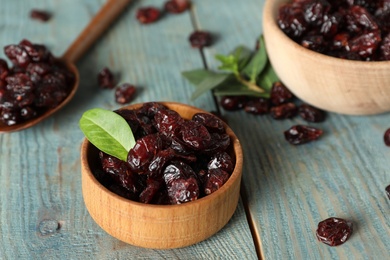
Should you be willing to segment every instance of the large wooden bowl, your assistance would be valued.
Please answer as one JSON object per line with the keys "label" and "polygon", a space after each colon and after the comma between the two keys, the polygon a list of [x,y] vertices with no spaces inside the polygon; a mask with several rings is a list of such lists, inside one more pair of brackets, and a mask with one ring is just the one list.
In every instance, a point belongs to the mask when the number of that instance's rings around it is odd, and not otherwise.
{"label": "large wooden bowl", "polygon": [[266,46],[270,61],[277,74],[285,85],[297,96],[308,103],[325,110],[343,114],[360,115],[376,114],[390,111],[390,61],[370,62],[345,60],[324,55],[307,49],[294,42],[279,29],[276,20],[279,6],[283,3],[288,2],[288,0],[267,0],[263,10],[263,30]]}
{"label": "large wooden bowl", "polygon": [[[230,152],[236,159],[235,169],[228,181],[216,192],[192,202],[176,205],[156,205],[144,204],[126,199],[110,191],[97,181],[92,172],[100,163],[97,149],[89,141],[84,140],[81,150],[82,190],[85,204],[91,216],[99,226],[112,236],[130,244],[142,247],[160,249],[177,248],[191,245],[206,239],[216,233],[227,223],[234,213],[238,203],[243,161],[242,149],[239,141],[231,129],[227,126],[226,130],[231,138],[232,148]],[[189,119],[197,112],[206,112],[197,108],[178,103],[161,103],[176,111],[183,117]],[[140,107],[140,104],[123,107],[132,109]]]}

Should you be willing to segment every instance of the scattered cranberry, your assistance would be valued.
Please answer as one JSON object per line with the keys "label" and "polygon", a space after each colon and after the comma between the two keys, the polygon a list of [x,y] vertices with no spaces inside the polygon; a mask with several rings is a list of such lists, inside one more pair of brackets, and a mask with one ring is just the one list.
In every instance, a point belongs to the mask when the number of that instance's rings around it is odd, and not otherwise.
{"label": "scattered cranberry", "polygon": [[351,235],[353,231],[353,226],[352,222],[339,218],[332,217],[320,222],[317,229],[316,234],[318,240],[330,246],[336,246],[340,245],[344,243],[348,240]]}
{"label": "scattered cranberry", "polygon": [[192,35],[189,36],[189,40],[192,47],[195,48],[201,48],[209,46],[212,44],[212,38],[210,33],[206,31],[196,31],[190,34]]}
{"label": "scattered cranberry", "polygon": [[112,89],[114,88],[116,83],[115,84],[114,76],[110,70],[106,67],[99,72],[97,77],[98,83],[101,88],[108,89]]}
{"label": "scattered cranberry", "polygon": [[115,93],[115,98],[117,103],[121,104],[125,104],[130,102],[133,98],[136,92],[136,90],[135,86],[125,83],[116,88]]}
{"label": "scattered cranberry", "polygon": [[226,152],[230,145],[230,137],[226,132],[224,123],[218,118],[210,114],[200,113],[195,114],[191,120],[184,119],[175,111],[171,110],[159,103],[151,102],[144,104],[141,108],[133,110],[124,109],[115,111],[124,118],[131,128],[136,140],[136,144],[129,152],[126,162],[100,152],[101,169],[94,172],[97,179],[110,190],[126,198],[144,203],[161,204],[179,204],[192,201],[216,191],[226,183],[234,169],[235,159]]}
{"label": "scattered cranberry", "polygon": [[23,40],[18,44],[12,44],[4,47],[4,51],[6,55],[13,63],[13,67],[8,67],[6,61],[0,59],[0,120],[7,125],[14,125],[36,117],[50,108],[58,106],[67,96],[74,81],[74,76],[66,67],[62,62],[55,58],[51,54],[44,45],[34,44],[27,40]]}
{"label": "scattered cranberry", "polygon": [[295,104],[290,102],[289,103],[285,103],[280,105],[271,107],[270,112],[270,113],[273,118],[278,120],[281,119],[294,118],[292,117],[296,116],[298,110]]}
{"label": "scattered cranberry", "polygon": [[243,96],[224,96],[223,98],[222,96],[220,103],[223,108],[228,111],[232,111],[241,109],[244,107],[246,100],[247,99]]}
{"label": "scattered cranberry", "polygon": [[160,17],[160,10],[154,7],[145,7],[137,10],[136,17],[139,22],[143,24],[148,24],[156,22]]}
{"label": "scattered cranberry", "polygon": [[259,97],[261,98],[254,98],[247,101],[245,105],[245,112],[252,114],[259,115],[263,115],[269,113],[270,107],[270,103],[269,99],[263,98]]}
{"label": "scattered cranberry", "polygon": [[44,22],[48,21],[51,17],[51,14],[49,12],[41,10],[33,9],[32,11],[31,9],[30,16],[33,20],[34,19]]}
{"label": "scattered cranberry", "polygon": [[190,6],[191,2],[188,0],[170,0],[165,3],[164,8],[167,12],[174,13],[181,13],[187,10]]}
{"label": "scattered cranberry", "polygon": [[385,189],[387,195],[390,200],[390,185],[388,185]]}
{"label": "scattered cranberry", "polygon": [[384,141],[386,146],[390,146],[390,128],[386,130],[384,136]]}
{"label": "scattered cranberry", "polygon": [[323,134],[323,131],[317,128],[312,127],[303,125],[297,125],[293,126],[284,132],[285,138],[290,144],[297,145],[302,144],[316,140]]}
{"label": "scattered cranberry", "polygon": [[345,59],[370,61],[385,60],[389,60],[389,41],[387,37],[390,32],[390,9],[387,1],[350,0],[346,1],[308,0],[292,0],[291,2],[282,4],[279,9],[277,21],[279,26],[283,32],[296,42],[309,49],[332,56]]}
{"label": "scattered cranberry", "polygon": [[274,105],[279,105],[288,102],[292,100],[294,96],[293,95],[290,91],[283,83],[279,82],[275,82],[272,86],[270,96],[271,103]]}
{"label": "scattered cranberry", "polygon": [[307,104],[301,104],[299,107],[298,112],[299,110],[299,115],[305,120],[309,122],[322,122],[325,120],[326,114],[324,111],[314,107]]}

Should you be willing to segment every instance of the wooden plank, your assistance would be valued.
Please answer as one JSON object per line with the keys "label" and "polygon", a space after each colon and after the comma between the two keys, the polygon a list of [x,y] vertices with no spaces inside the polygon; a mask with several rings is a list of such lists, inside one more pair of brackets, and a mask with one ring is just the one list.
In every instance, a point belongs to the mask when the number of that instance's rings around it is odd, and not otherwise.
{"label": "wooden plank", "polygon": [[[283,132],[295,124],[308,124],[300,118],[290,120],[276,121],[267,116],[255,116],[239,112],[228,112],[224,115],[228,120],[229,124],[237,134],[244,148],[244,182],[250,214],[265,259],[376,259],[387,258],[390,247],[388,240],[390,230],[389,201],[386,197],[384,189],[390,182],[390,177],[387,161],[390,151],[383,143],[383,135],[385,130],[390,127],[390,114],[374,116],[358,117],[330,114],[325,123],[317,124],[309,124],[323,129],[325,133],[320,141],[300,146],[292,146],[284,140]],[[226,54],[239,44],[243,44],[252,47],[257,36],[262,32],[261,23],[263,1],[257,0],[239,1],[215,0],[211,9],[208,3],[200,1],[196,7],[198,19],[201,28],[219,34],[218,41],[211,47],[206,49],[206,56],[209,67],[215,69],[218,65],[213,56],[217,53]],[[318,222],[332,216],[336,216],[352,220],[355,226],[355,232],[348,242],[338,247],[330,247],[317,241],[315,235]]]}
{"label": "wooden plank", "polygon": [[[138,7],[148,5],[161,6],[161,1],[136,1],[125,13],[115,25],[78,63],[81,77],[80,87],[74,99],[66,107],[51,118],[32,128],[24,131],[0,135],[0,259],[93,259],[136,259],[140,258],[157,259],[192,259],[196,258],[209,259],[221,258],[226,259],[256,259],[256,254],[241,200],[235,214],[226,227],[209,239],[196,245],[184,248],[171,250],[153,250],[140,248],[125,244],[105,233],[90,217],[85,207],[81,193],[79,149],[84,136],[78,127],[78,120],[84,111],[93,107],[115,109],[120,106],[114,102],[114,92],[110,90],[99,90],[95,77],[100,69],[107,66],[120,75],[120,82],[129,82],[142,87],[134,102],[155,101],[176,101],[191,104],[207,110],[216,110],[211,94],[206,95],[193,102],[188,99],[193,89],[180,74],[180,71],[203,66],[199,51],[190,48],[186,38],[193,29],[189,13],[178,15],[167,15],[158,23],[145,26],[139,24],[135,19],[135,12]],[[7,1],[0,10],[0,42],[1,46],[19,42],[23,37],[35,42],[45,43],[57,56],[61,54],[105,1],[81,0],[58,1],[36,0],[34,1]],[[53,18],[47,23],[31,21],[27,14],[33,8],[42,8],[53,12]]]}

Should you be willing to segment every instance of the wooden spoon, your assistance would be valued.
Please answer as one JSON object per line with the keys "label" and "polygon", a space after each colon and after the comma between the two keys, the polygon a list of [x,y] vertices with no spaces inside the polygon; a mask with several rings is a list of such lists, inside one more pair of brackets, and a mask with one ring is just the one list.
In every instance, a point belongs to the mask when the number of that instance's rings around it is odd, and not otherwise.
{"label": "wooden spoon", "polygon": [[22,130],[34,126],[62,108],[74,97],[79,85],[79,73],[77,67],[74,65],[77,61],[89,48],[103,33],[132,0],[108,0],[80,34],[66,51],[61,59],[75,76],[74,84],[69,94],[57,107],[49,109],[47,111],[35,118],[10,126],[0,122],[0,133],[4,133]]}

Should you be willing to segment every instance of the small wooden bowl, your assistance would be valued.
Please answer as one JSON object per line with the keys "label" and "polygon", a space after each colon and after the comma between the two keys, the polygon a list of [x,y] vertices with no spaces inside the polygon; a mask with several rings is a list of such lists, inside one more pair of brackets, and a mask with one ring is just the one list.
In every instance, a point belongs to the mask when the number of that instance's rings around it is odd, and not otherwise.
{"label": "small wooden bowl", "polygon": [[[225,226],[234,213],[238,203],[243,161],[242,149],[239,140],[230,128],[226,126],[226,131],[230,135],[232,143],[231,155],[235,157],[236,161],[234,170],[228,181],[216,192],[192,202],[176,205],[158,205],[144,204],[126,199],[110,191],[97,181],[92,172],[100,166],[98,151],[86,138],[82,144],[81,151],[82,189],[85,204],[90,214],[97,224],[108,233],[118,239],[133,245],[147,248],[164,249],[184,247],[197,243],[208,238]],[[178,112],[184,118],[189,119],[196,113],[205,111],[184,104],[167,102],[160,102],[166,106]],[[137,104],[124,107],[122,108],[134,109],[139,107],[143,104]]]}
{"label": "small wooden bowl", "polygon": [[346,60],[324,55],[307,49],[296,43],[283,33],[277,24],[276,20],[279,6],[290,0],[267,0],[263,10],[263,30],[265,42],[270,61],[275,71],[283,83],[298,97],[309,104],[328,111],[344,114],[361,115],[377,114],[390,111],[390,61],[371,62]]}

